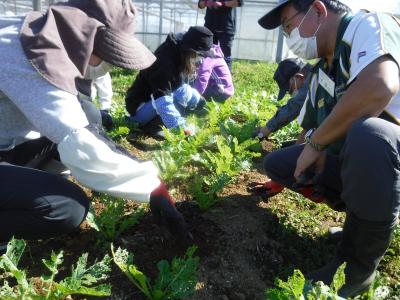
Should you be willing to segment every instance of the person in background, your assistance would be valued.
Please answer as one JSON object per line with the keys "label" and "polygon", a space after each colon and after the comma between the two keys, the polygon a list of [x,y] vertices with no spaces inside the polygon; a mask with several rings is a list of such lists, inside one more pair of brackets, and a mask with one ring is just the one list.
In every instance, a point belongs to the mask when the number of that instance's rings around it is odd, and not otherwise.
{"label": "person in background", "polygon": [[[192,129],[186,123],[185,116],[190,112],[203,107],[205,102],[197,90],[191,87],[188,83],[194,78],[196,69],[196,62],[199,56],[205,56],[209,55],[213,36],[212,32],[205,27],[201,26],[192,26],[187,32],[182,35],[169,34],[164,42],[158,47],[154,53],[157,59],[150,67],[140,71],[132,85],[129,89],[125,98],[126,108],[130,115],[129,120],[139,123],[140,127],[144,129],[153,127],[156,122],[156,135],[161,136],[163,135],[160,125],[164,125],[167,129],[182,127],[188,135],[194,133]],[[157,121],[158,117],[161,119],[161,124]]]}
{"label": "person in background", "polygon": [[[291,122],[299,115],[302,108],[307,97],[312,66],[301,59],[297,58],[289,58],[280,62],[274,74],[274,79],[279,87],[279,91],[277,101],[282,100],[286,93],[289,93],[291,97],[287,102],[287,104],[279,108],[273,118],[268,121],[265,127],[255,129],[254,136],[261,138],[267,139],[271,133],[279,130]],[[249,192],[259,195],[265,198],[271,197],[283,191],[284,185],[270,179],[264,182],[251,182],[248,187]],[[299,189],[298,191],[315,202],[321,202],[321,197],[313,197],[314,190],[310,187],[306,189]],[[310,128],[304,128],[298,137],[297,144],[304,143],[304,135]]]}
{"label": "person in background", "polygon": [[96,70],[89,69],[85,75],[85,79],[92,80],[90,92],[90,96],[85,95],[84,93],[80,93],[79,96],[80,100],[84,100],[93,102],[97,96],[100,110],[101,122],[103,126],[106,130],[111,130],[113,126],[113,120],[109,112],[111,108],[112,104],[113,91],[112,88],[112,81],[109,71],[104,74],[104,70]]}
{"label": "person in background", "polygon": [[[283,106],[278,109],[273,118],[268,121],[265,127],[259,128],[257,134],[258,137],[268,139],[269,135],[274,132],[279,130],[290,123],[292,121],[299,115],[308,93],[310,76],[312,67],[311,65],[298,58],[289,58],[280,62],[274,74],[274,79],[279,87],[279,92],[277,100],[280,101],[288,92],[291,96],[286,105]],[[298,143],[304,142],[304,134],[310,128],[305,128],[299,136]]]}
{"label": "person in background", "polygon": [[149,67],[155,60],[154,55],[134,37],[134,33],[137,11],[130,0],[72,0],[51,6],[45,14],[31,12],[24,16],[0,17],[0,58],[3,63],[0,75],[0,183],[2,194],[0,201],[0,251],[4,251],[6,245],[10,238],[39,239],[52,237],[75,230],[85,218],[89,207],[89,199],[79,186],[61,176],[37,170],[41,164],[50,156],[56,155],[79,183],[95,191],[141,202],[149,202],[151,211],[157,222],[164,225],[178,238],[186,238],[187,231],[184,219],[177,210],[165,186],[158,177],[156,168],[152,162],[139,162],[126,150],[109,139],[100,128],[90,124],[78,99],[78,92],[88,88],[84,76],[88,69],[102,69],[108,71],[114,66],[130,69],[141,69]]}
{"label": "person in background", "polygon": [[198,3],[198,7],[202,9],[206,8],[205,21],[204,25],[212,31],[214,35],[214,44],[220,44],[223,53],[229,69],[232,71],[232,48],[234,37],[236,30],[236,7],[241,7],[245,1],[241,0],[223,0],[219,1],[213,0],[200,0]]}
{"label": "person in background", "polygon": [[224,58],[223,52],[218,44],[214,44],[211,49],[212,54],[208,57],[203,57],[197,68],[196,78],[192,86],[207,100],[213,100],[219,102],[223,102],[234,94],[234,88],[230,71]]}
{"label": "person in background", "polygon": [[338,292],[339,296],[347,298],[359,295],[370,287],[376,275],[376,269],[389,246],[398,221],[400,206],[400,112],[399,73],[400,57],[400,21],[390,14],[361,11],[354,16],[346,5],[337,0],[279,0],[277,6],[259,20],[259,24],[266,29],[273,29],[281,25],[289,47],[297,56],[308,60],[320,58],[312,73],[309,94],[302,123],[312,128],[306,135],[304,144],[284,148],[267,155],[264,164],[267,176],[289,188],[313,182],[337,194],[342,200],[346,210],[346,215],[341,241],[331,262],[320,269],[308,274],[309,279],[330,284],[339,266],[345,263],[345,284]]}

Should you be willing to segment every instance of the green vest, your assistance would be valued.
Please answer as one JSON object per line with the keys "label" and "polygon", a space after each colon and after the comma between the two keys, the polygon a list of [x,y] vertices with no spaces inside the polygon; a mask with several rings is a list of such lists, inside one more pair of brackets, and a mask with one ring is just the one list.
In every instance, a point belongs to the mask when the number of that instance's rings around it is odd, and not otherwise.
{"label": "green vest", "polygon": [[[320,70],[324,72],[335,84],[333,97],[320,83],[316,88],[315,92],[310,89],[310,93],[314,93],[315,96],[315,108],[309,100],[307,103],[306,114],[302,124],[303,128],[318,128],[328,115],[329,115],[336,104],[347,89],[347,82],[349,78],[349,69],[350,71],[349,60],[351,51],[351,47],[342,40],[344,34],[353,16],[350,14],[346,14],[342,19],[339,26],[336,41],[336,45],[334,57],[331,68],[329,68],[326,58],[321,58],[320,60],[313,69],[313,76],[317,76],[313,80],[319,81]],[[342,139],[328,146],[328,151],[335,154],[338,154],[343,144],[344,140]]]}

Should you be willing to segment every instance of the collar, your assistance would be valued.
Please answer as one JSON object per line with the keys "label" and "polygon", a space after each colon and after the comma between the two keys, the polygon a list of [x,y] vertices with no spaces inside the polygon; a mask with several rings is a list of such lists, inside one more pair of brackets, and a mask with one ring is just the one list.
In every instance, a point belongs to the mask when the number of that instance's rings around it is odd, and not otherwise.
{"label": "collar", "polygon": [[353,15],[350,13],[346,13],[342,18],[338,28],[335,47],[334,60],[339,59],[340,51],[340,43],[343,38],[345,32],[348,27],[349,24],[353,18]]}

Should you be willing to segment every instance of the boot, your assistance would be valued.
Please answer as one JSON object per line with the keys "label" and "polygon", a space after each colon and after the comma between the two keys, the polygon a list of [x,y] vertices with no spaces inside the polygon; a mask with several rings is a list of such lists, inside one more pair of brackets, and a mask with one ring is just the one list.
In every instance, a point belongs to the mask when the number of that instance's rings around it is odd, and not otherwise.
{"label": "boot", "polygon": [[339,291],[339,296],[344,297],[353,297],[362,293],[367,290],[375,279],[376,271],[378,265],[389,245],[397,222],[372,222],[359,219],[353,214],[348,211],[343,230],[343,236],[335,258],[328,264],[324,267],[310,274],[309,279],[315,281],[322,281],[329,286],[337,269],[342,263],[346,262],[347,264],[345,269],[346,283]]}

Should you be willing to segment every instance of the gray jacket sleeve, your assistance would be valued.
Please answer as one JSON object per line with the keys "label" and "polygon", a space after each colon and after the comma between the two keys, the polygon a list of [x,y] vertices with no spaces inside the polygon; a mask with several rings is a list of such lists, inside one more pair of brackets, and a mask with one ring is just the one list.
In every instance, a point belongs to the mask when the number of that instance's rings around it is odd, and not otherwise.
{"label": "gray jacket sleeve", "polygon": [[279,108],[274,117],[267,122],[266,126],[271,132],[275,132],[288,124],[296,118],[299,114],[301,110],[305,100],[307,96],[309,86],[310,78],[308,75],[303,85],[299,90],[297,95],[288,100],[287,104]]}

